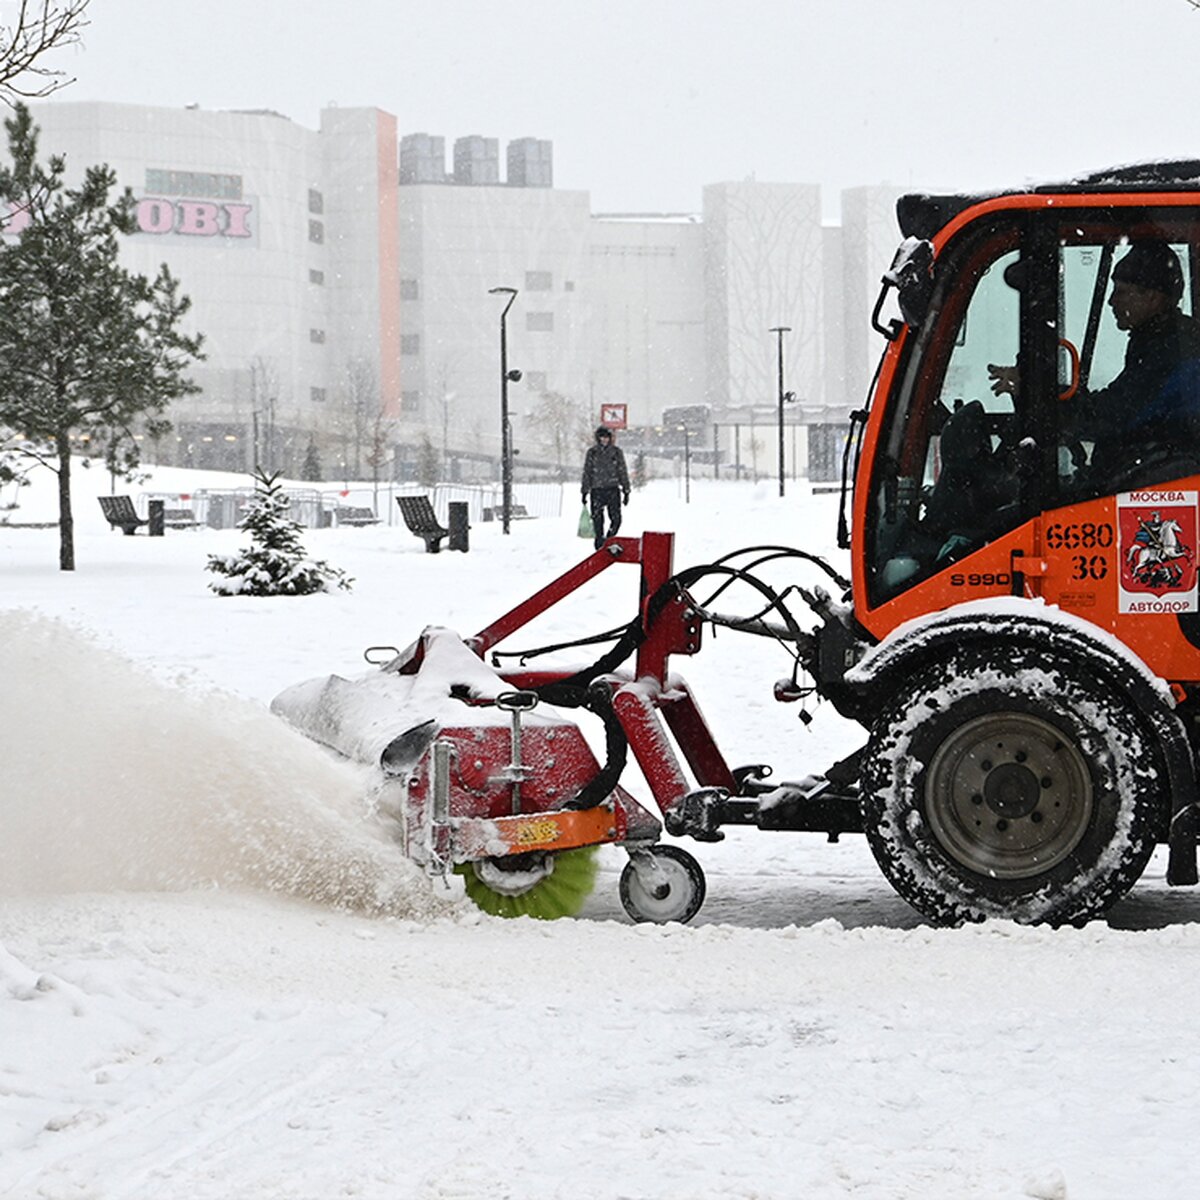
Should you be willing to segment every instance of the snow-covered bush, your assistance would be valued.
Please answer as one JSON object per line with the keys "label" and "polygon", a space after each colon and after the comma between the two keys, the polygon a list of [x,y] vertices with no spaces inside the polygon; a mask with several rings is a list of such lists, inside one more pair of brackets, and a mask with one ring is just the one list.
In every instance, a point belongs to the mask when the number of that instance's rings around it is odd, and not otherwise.
{"label": "snow-covered bush", "polygon": [[329,566],[325,561],[309,558],[300,540],[301,526],[288,516],[289,500],[278,481],[279,473],[268,475],[260,469],[254,473],[256,489],[246,516],[238,527],[250,533],[251,547],[233,555],[209,555],[207,570],[221,577],[208,584],[219,595],[302,595],[341,588],[349,591],[352,582],[342,570]]}
{"label": "snow-covered bush", "polygon": [[[29,483],[27,476],[29,468],[36,464],[36,460],[24,452],[17,436],[0,427],[0,510],[11,510],[18,507],[15,492]],[[10,499],[6,492],[7,485],[12,485],[13,498]]]}

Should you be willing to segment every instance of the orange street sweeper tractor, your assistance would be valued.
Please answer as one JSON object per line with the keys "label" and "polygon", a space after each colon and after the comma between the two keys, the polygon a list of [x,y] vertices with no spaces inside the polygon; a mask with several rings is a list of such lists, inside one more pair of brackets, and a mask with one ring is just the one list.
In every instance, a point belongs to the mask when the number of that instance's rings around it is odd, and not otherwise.
{"label": "orange street sweeper tractor", "polygon": [[[802,549],[757,546],[678,572],[669,533],[616,538],[471,638],[432,628],[359,681],[330,678],[288,689],[274,707],[311,736],[378,767],[382,802],[395,816],[407,855],[433,872],[459,871],[475,901],[490,912],[544,916],[576,910],[591,883],[591,848],[609,842],[628,851],[620,898],[635,920],[688,921],[704,901],[704,877],[695,857],[661,835],[715,843],[727,825],[865,835],[882,871],[900,894],[930,921],[1083,922],[1102,913],[1137,881],[1157,843],[1168,845],[1168,882],[1195,884],[1200,642],[1200,340],[1192,314],[1200,310],[1200,161],[1127,167],[1062,184],[982,196],[905,196],[897,206],[903,239],[871,319],[886,344],[867,409],[853,413],[844,458],[838,541],[851,552],[851,579]],[[706,624],[772,637],[791,649],[796,667],[776,697],[818,694],[863,728],[862,748],[791,783],[768,782],[769,768],[728,764],[693,695],[668,660],[698,653]],[[577,643],[609,646],[587,669],[539,670],[495,647],[600,571],[627,564],[639,568],[638,602],[626,625]],[[620,783],[631,751],[652,794],[652,807]],[[819,579],[782,589],[763,575],[791,562]],[[734,584],[758,601],[739,615],[719,610]],[[593,755],[574,718],[604,731],[603,763]]]}

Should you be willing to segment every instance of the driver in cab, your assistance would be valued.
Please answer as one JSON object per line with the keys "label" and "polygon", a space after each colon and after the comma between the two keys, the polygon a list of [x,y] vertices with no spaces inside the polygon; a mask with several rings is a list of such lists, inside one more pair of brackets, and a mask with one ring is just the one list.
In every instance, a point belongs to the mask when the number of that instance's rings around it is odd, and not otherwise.
{"label": "driver in cab", "polygon": [[[1066,402],[1067,435],[1095,442],[1088,474],[1097,482],[1115,473],[1125,476],[1139,467],[1193,449],[1200,466],[1200,323],[1178,309],[1185,285],[1179,258],[1169,244],[1157,241],[1141,241],[1133,244],[1113,269],[1109,304],[1119,329],[1129,333],[1123,369],[1109,385]],[[1014,393],[1018,383],[1018,368],[988,364],[993,394]]]}

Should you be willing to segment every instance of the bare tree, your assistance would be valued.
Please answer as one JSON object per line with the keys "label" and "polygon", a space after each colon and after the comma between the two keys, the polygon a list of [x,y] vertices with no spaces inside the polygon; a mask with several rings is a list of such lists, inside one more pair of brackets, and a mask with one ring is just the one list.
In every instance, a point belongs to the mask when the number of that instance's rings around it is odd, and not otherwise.
{"label": "bare tree", "polygon": [[381,408],[378,379],[372,363],[364,358],[354,358],[347,361],[345,368],[346,403],[338,423],[349,427],[349,441],[353,448],[352,472],[355,478],[361,478],[363,447],[370,444]]}
{"label": "bare tree", "polygon": [[452,415],[457,394],[452,385],[459,359],[452,360],[442,357],[431,370],[432,392],[436,402],[441,422],[441,443],[442,477],[449,478],[449,434]]}
{"label": "bare tree", "polygon": [[19,0],[11,20],[0,26],[0,99],[11,105],[17,100],[45,97],[74,81],[64,72],[45,65],[42,58],[51,50],[79,43],[82,29],[89,23],[85,15],[91,0]]}
{"label": "bare tree", "polygon": [[378,494],[381,468],[389,461],[392,453],[392,444],[395,438],[396,429],[395,422],[388,418],[381,407],[377,407],[371,431],[370,442],[366,460],[372,471],[373,499],[377,516],[378,514]]}
{"label": "bare tree", "polygon": [[560,481],[566,477],[565,460],[567,451],[579,452],[587,443],[587,416],[580,403],[565,395],[551,390],[541,394],[531,414],[537,428],[540,432],[540,441],[551,448],[554,454]]}
{"label": "bare tree", "polygon": [[280,388],[278,371],[274,361],[257,354],[250,362],[251,414],[254,433],[254,469],[262,468],[269,474],[278,469],[280,453],[277,418],[277,410]]}

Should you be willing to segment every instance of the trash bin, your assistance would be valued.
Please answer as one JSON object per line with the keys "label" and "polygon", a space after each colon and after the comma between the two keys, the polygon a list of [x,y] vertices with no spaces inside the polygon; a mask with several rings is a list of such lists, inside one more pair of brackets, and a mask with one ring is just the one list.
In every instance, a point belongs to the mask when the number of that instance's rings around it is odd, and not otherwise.
{"label": "trash bin", "polygon": [[151,499],[148,503],[148,535],[152,537],[164,537],[165,523],[165,501],[161,499]]}
{"label": "trash bin", "polygon": [[465,501],[450,501],[448,507],[448,546],[449,550],[469,551],[469,504]]}

